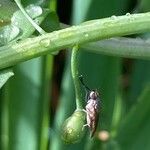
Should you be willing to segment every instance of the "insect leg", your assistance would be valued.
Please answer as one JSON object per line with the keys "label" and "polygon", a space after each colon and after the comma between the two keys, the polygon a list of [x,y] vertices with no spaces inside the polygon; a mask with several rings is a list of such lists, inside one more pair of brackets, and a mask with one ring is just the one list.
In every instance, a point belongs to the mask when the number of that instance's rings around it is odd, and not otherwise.
{"label": "insect leg", "polygon": [[89,124],[85,124],[84,126],[83,124],[82,130],[84,130],[84,128],[88,126],[89,127],[90,127]]}
{"label": "insect leg", "polygon": [[85,84],[83,80],[83,76],[81,75],[80,74],[79,79],[80,81],[84,87],[86,91],[87,93],[87,91],[91,91],[89,87],[86,85]]}

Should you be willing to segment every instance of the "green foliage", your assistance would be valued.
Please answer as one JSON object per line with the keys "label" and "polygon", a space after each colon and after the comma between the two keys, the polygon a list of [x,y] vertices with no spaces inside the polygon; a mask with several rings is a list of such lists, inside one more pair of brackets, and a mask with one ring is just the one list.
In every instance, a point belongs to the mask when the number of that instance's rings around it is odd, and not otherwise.
{"label": "green foliage", "polygon": [[149,142],[150,135],[149,134],[149,129],[150,121],[149,117],[150,109],[150,100],[149,102],[150,96],[150,85],[147,85],[144,89],[141,95],[138,100],[137,104],[134,105],[130,110],[124,119],[120,126],[118,130],[117,140],[123,150],[128,149],[135,149],[135,150],[139,149],[139,150],[143,148],[143,144],[145,150],[148,150],[150,145]]}
{"label": "green foliage", "polygon": [[[143,12],[149,11],[149,0],[143,0],[136,2],[135,7],[132,6],[133,2],[126,0],[86,0],[86,3],[82,0],[73,0],[71,20],[73,24],[79,24],[79,25],[60,30],[60,26],[65,27],[59,21],[56,11],[57,2],[53,0],[45,2],[41,0],[31,0],[21,1],[28,14],[36,24],[41,26],[46,33],[40,32],[41,36],[36,30],[37,29],[22,12],[17,6],[15,2],[7,0],[1,0],[0,5],[0,69],[0,87],[0,150],[49,150],[100,150],[150,150],[150,145],[149,141],[150,137],[150,121],[149,117],[150,113],[150,47],[150,41],[144,39],[149,37],[150,23],[149,19],[150,13],[130,15],[129,13],[125,14],[129,10],[133,10]],[[99,122],[95,136],[91,139],[89,135],[88,128],[83,130],[83,126],[86,124],[86,114],[82,109],[87,104],[84,101],[86,94],[84,90],[80,89],[79,75],[83,75],[85,83],[92,89],[96,89],[100,94],[101,101]],[[61,48],[70,48],[74,47],[71,60],[69,49],[67,52],[66,63],[64,69],[59,97],[59,103],[56,108],[50,104],[54,104],[57,100],[50,101],[55,98],[51,96],[53,84],[52,83],[52,75],[54,74],[53,63],[53,57],[50,53],[57,55]],[[142,39],[119,37],[101,41],[96,40],[104,39],[115,36],[121,36],[143,32]],[[51,108],[55,110],[54,114],[49,113]],[[119,18],[113,15],[124,15]],[[91,20],[108,17],[104,19],[96,20]],[[92,21],[81,23],[88,20]],[[45,56],[40,56],[44,54],[48,54]],[[23,62],[30,59],[31,61]],[[42,57],[36,58],[38,56]]]}
{"label": "green foliage", "polygon": [[14,75],[14,74],[11,69],[6,69],[8,70],[4,70],[0,71],[0,88],[5,84],[10,77]]}

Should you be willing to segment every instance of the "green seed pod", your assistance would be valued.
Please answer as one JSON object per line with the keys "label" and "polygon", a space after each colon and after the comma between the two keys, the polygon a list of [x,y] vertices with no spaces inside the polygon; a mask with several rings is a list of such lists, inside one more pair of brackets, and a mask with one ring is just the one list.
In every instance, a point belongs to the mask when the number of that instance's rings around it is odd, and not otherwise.
{"label": "green seed pod", "polygon": [[85,112],[80,110],[77,110],[64,122],[62,130],[62,138],[65,143],[69,144],[79,142],[82,137],[84,133],[83,128],[84,123],[85,125]]}

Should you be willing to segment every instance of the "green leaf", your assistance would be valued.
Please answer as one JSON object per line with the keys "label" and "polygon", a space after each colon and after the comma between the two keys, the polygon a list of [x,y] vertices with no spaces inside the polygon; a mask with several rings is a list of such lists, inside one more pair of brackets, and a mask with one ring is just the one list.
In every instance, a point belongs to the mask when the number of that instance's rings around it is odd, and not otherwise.
{"label": "green leaf", "polygon": [[[3,27],[0,31],[0,45],[5,45],[9,42],[15,40],[22,39],[30,36],[35,30],[35,29],[22,13],[20,10],[17,10],[13,15],[11,19],[11,24]],[[39,6],[33,5],[28,5],[30,6],[26,7],[26,10],[31,17],[37,24],[40,24],[45,18],[48,15],[49,11],[45,9],[43,9]]]}
{"label": "green leaf", "polygon": [[6,44],[14,39],[18,36],[20,32],[19,28],[13,25],[8,25],[10,26],[5,26],[1,29],[0,30],[0,46],[6,45]]}
{"label": "green leaf", "polygon": [[10,81],[9,84],[8,90],[9,94],[9,109],[8,107],[9,115],[9,150],[37,150],[40,146],[40,142],[39,144],[40,138],[41,114],[40,116],[40,114],[43,108],[43,104],[41,92],[42,92],[42,62],[41,58],[38,58],[31,61],[29,61],[18,66],[14,68],[15,75],[13,80]]}
{"label": "green leaf", "polygon": [[[45,57],[41,57],[21,64],[15,67],[14,71],[16,75],[13,80],[10,81],[8,86],[6,90],[8,94],[4,97],[4,101],[6,97],[10,105],[8,105],[6,110],[8,114],[9,130],[10,131],[7,136],[9,137],[9,150],[38,150],[36,149],[42,150],[46,150],[48,144],[49,128],[48,130],[49,122],[49,95],[50,90],[49,89],[52,73],[53,56],[45,56]],[[35,30],[27,20],[19,12],[15,12],[15,18],[18,26],[23,32],[19,38],[26,38],[32,34]],[[38,18],[42,20],[39,23],[43,20],[49,11],[42,9],[43,13]],[[49,28],[51,24],[51,18],[49,18]],[[35,11],[33,15],[37,15]],[[31,12],[32,14],[33,8]]]}
{"label": "green leaf", "polygon": [[141,95],[138,100],[138,103],[134,105],[127,115],[124,119],[119,129],[118,130],[118,134],[116,139],[120,145],[121,149],[124,150],[130,149],[131,150],[141,150],[144,146],[144,150],[149,150],[150,146],[149,140],[150,138],[150,127],[149,129],[150,124],[150,120],[149,116],[150,112],[150,84],[148,84],[143,91]]}
{"label": "green leaf", "polygon": [[141,2],[140,0],[139,8],[140,6],[140,11],[144,11],[145,12],[150,11],[150,1],[148,0],[142,0]]}
{"label": "green leaf", "polygon": [[10,24],[12,15],[18,8],[15,3],[14,3],[9,0],[1,0],[0,3],[0,27],[4,26],[5,25]]}
{"label": "green leaf", "polygon": [[[27,19],[22,13],[20,10],[18,11],[16,11],[13,15],[12,20],[12,24],[18,27],[19,28],[21,33],[22,33],[21,36],[18,37],[18,39],[23,39],[21,38],[29,37],[35,30],[35,29]],[[26,10],[31,17],[37,24],[40,24],[45,18],[48,13],[48,11],[43,9],[39,6],[33,5],[28,5],[30,6],[26,7]]]}
{"label": "green leaf", "polygon": [[[133,68],[131,76],[131,80],[130,84],[131,84],[127,100],[126,103],[127,101],[127,108],[129,109],[136,101],[139,95],[147,83],[148,82],[150,82],[150,61],[136,60],[133,63]],[[143,76],[144,74],[144,78]]]}
{"label": "green leaf", "polygon": [[11,69],[6,69],[8,70],[1,70],[0,73],[0,88],[2,88],[2,87],[7,81],[10,77],[14,75],[14,74]]}
{"label": "green leaf", "polygon": [[5,90],[7,91],[3,98],[3,101],[7,101],[8,105],[7,104],[3,111],[8,114],[8,120],[6,125],[5,123],[5,130],[8,131],[6,136],[8,137],[9,141],[7,147],[10,147],[2,150],[38,150],[36,149],[42,150],[46,150],[48,142],[49,128],[48,129],[49,121],[49,84],[51,79],[52,71],[52,56],[48,60],[43,57],[39,58],[27,62],[20,65],[14,68],[15,75],[13,79],[9,81]]}

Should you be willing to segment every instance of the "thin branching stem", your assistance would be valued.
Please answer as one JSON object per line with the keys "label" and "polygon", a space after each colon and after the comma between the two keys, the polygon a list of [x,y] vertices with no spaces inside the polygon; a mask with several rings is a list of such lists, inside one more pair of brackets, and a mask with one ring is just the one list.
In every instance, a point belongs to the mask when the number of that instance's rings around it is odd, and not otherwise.
{"label": "thin branching stem", "polygon": [[82,109],[82,100],[81,91],[79,78],[78,65],[78,54],[79,48],[76,44],[76,46],[74,46],[72,50],[71,61],[71,68],[72,76],[74,84],[75,89],[76,103],[76,108],[78,109]]}

